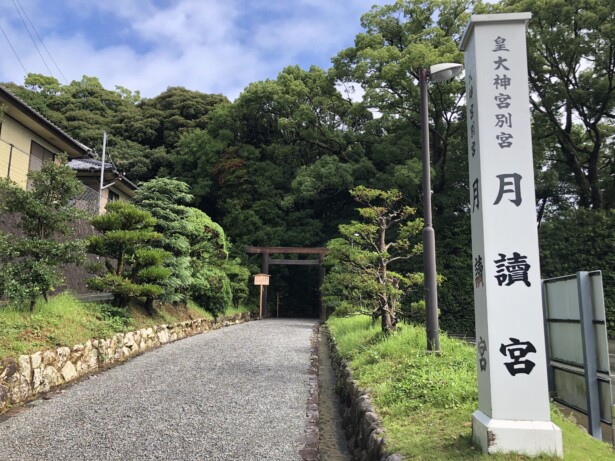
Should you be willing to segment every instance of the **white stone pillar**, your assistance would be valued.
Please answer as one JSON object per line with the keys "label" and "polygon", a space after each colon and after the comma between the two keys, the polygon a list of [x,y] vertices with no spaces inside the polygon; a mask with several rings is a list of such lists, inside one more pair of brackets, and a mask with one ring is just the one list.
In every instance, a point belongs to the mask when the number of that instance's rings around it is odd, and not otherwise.
{"label": "white stone pillar", "polygon": [[471,213],[479,400],[479,408],[473,415],[473,438],[485,453],[516,452],[532,455],[547,453],[563,456],[561,430],[550,421],[549,401],[537,231],[527,69],[526,28],[531,13],[472,15],[460,47],[465,54]]}

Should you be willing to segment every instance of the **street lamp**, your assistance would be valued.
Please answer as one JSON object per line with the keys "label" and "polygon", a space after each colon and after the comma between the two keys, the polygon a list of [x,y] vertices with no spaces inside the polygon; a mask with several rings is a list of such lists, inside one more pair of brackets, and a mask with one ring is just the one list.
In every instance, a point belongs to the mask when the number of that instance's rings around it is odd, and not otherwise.
{"label": "street lamp", "polygon": [[436,260],[435,237],[432,221],[430,162],[429,131],[428,88],[428,82],[436,83],[448,80],[459,74],[463,68],[462,64],[450,63],[445,63],[432,66],[428,69],[420,69],[419,80],[421,97],[420,112],[423,179],[423,199],[424,217],[423,240],[425,301],[426,317],[427,350],[438,354],[440,349],[439,342],[438,307],[436,273]]}

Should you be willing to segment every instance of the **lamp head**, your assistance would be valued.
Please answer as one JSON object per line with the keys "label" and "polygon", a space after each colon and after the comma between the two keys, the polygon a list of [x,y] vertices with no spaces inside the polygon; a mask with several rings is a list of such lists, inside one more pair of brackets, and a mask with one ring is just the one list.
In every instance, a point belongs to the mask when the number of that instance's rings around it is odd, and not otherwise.
{"label": "lamp head", "polygon": [[433,83],[437,83],[449,80],[458,75],[463,69],[463,65],[456,63],[440,63],[442,64],[437,64],[430,67],[430,81]]}

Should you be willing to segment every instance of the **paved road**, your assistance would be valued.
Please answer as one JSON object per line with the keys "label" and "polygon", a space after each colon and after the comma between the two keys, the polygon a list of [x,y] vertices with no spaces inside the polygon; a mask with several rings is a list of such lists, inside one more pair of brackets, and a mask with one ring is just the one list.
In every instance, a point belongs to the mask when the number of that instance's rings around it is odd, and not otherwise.
{"label": "paved road", "polygon": [[308,385],[310,339],[314,322],[309,320],[265,320],[226,328],[182,340],[147,353],[111,370],[79,383],[50,400],[38,400],[31,409],[0,423],[0,460],[7,461],[85,461],[122,460],[293,461],[299,459],[297,442],[304,430]]}

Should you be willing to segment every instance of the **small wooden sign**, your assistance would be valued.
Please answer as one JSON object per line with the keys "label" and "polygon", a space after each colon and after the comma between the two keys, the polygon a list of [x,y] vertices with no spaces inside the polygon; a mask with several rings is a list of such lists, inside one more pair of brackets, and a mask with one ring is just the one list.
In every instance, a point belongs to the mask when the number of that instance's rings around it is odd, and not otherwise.
{"label": "small wooden sign", "polygon": [[267,286],[269,285],[269,281],[270,275],[266,274],[256,274],[254,277],[254,284],[258,286]]}

